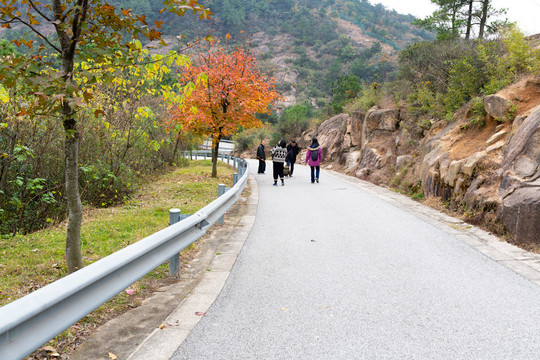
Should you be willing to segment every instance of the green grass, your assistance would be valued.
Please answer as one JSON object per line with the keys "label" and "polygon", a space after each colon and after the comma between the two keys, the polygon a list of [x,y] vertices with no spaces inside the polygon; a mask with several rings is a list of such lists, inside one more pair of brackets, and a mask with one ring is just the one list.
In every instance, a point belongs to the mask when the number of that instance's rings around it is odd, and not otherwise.
{"label": "green grass", "polygon": [[[105,209],[85,209],[81,234],[81,246],[84,265],[88,265],[166,227],[169,220],[169,208],[180,208],[184,214],[194,213],[212,201],[217,197],[217,184],[223,183],[232,187],[232,175],[234,170],[226,165],[218,162],[218,178],[211,178],[211,160],[197,162],[192,161],[186,166],[154,179],[140,190],[131,200],[122,206]],[[4,305],[21,297],[66,275],[67,271],[64,257],[65,251],[65,224],[27,235],[19,235],[8,238],[0,238],[0,305]],[[150,279],[159,279],[168,275],[167,265],[162,265],[146,276]],[[123,292],[105,306],[107,312],[107,306],[115,308],[125,306],[125,296]]]}

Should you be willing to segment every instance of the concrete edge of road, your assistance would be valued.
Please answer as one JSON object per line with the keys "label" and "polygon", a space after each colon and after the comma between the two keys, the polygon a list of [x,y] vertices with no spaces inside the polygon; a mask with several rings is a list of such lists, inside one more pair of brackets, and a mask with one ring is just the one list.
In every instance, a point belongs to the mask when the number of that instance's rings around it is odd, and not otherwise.
{"label": "concrete edge of road", "polygon": [[387,188],[381,187],[360,179],[331,170],[325,169],[330,175],[347,181],[359,188],[378,197],[437,228],[442,231],[455,237],[476,250],[540,286],[540,254],[530,253],[495,236],[488,232],[468,224],[461,220],[450,216],[413,200],[407,196],[393,191]]}
{"label": "concrete edge of road", "polygon": [[163,322],[164,326],[156,329],[142,342],[128,358],[128,360],[166,360],[170,359],[195,326],[214,302],[221,291],[250,233],[254,223],[258,205],[258,183],[251,174],[249,180],[251,191],[245,204],[246,210],[237,226],[230,235],[226,248],[217,253],[209,267],[210,271],[206,272],[195,288]]}

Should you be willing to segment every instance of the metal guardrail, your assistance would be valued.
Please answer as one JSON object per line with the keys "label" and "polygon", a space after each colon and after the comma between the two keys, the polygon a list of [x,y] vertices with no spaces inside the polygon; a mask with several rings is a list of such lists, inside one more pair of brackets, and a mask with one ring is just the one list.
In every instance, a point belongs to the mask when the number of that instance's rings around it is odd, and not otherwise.
{"label": "metal guardrail", "polygon": [[[220,139],[219,149],[219,153],[223,153],[228,154],[232,153],[235,149],[235,143],[234,141],[222,139],[221,141]],[[201,146],[201,149],[206,150],[211,150],[212,148],[212,139],[206,139]]]}
{"label": "metal guardrail", "polygon": [[247,182],[248,166],[246,160],[229,157],[228,161],[233,160],[238,172],[236,184],[217,199],[186,219],[176,223],[133,244],[85,267],[26,296],[0,308],[0,359],[5,360],[22,359],[106,302],[145,275],[203,236],[210,227],[236,202]]}

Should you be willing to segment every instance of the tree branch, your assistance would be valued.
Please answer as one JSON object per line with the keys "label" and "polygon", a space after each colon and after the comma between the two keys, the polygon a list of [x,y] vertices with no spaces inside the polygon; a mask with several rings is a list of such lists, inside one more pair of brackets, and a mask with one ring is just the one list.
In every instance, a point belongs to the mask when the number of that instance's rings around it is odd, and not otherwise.
{"label": "tree branch", "polygon": [[26,26],[37,35],[41,38],[51,47],[58,52],[61,53],[61,50],[59,49],[47,39],[47,38],[31,25],[22,19],[18,17],[14,17],[11,21],[7,22],[8,23],[15,22],[13,21],[18,21]]}
{"label": "tree branch", "polygon": [[39,10],[32,0],[29,0],[29,2],[32,7],[39,15],[43,17],[46,21],[51,22],[51,20],[43,13]]}

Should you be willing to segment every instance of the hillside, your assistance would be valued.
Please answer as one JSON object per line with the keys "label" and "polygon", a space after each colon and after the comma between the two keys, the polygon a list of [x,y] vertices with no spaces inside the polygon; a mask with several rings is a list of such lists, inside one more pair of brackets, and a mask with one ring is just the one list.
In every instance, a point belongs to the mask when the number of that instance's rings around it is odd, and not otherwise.
{"label": "hillside", "polygon": [[[293,104],[308,102],[317,107],[323,107],[331,100],[333,83],[343,76],[354,75],[362,82],[383,82],[394,77],[398,50],[413,42],[434,39],[433,34],[410,24],[414,17],[386,10],[383,5],[372,5],[366,0],[270,0],[262,2],[255,0],[203,0],[199,2],[210,8],[214,15],[210,21],[199,21],[197,17],[187,12],[183,17],[161,12],[162,0],[111,0],[110,4],[118,8],[131,9],[134,14],[145,14],[147,23],[152,24],[156,21],[164,22],[161,30],[169,46],[163,47],[155,43],[145,43],[153,53],[163,53],[173,49],[182,49],[184,42],[194,43],[210,34],[215,38],[224,38],[226,34],[232,35],[231,44],[249,42],[260,56],[264,69],[278,78],[278,89],[285,95],[277,111]],[[35,38],[34,34],[22,28],[9,31],[0,28],[0,36],[9,40],[17,38],[23,33],[25,38]],[[53,26],[43,26],[40,30],[43,35],[55,36]]]}
{"label": "hillside", "polygon": [[[264,70],[276,76],[278,89],[284,94],[279,109],[298,103],[308,102],[317,107],[325,107],[332,95],[332,84],[342,76],[353,75],[366,82],[383,82],[394,77],[398,50],[413,42],[433,39],[434,35],[410,24],[414,17],[386,10],[382,5],[372,5],[366,0],[345,1],[341,0],[271,0],[266,2],[231,0],[217,1],[202,1],[215,13],[211,22],[199,22],[189,15],[167,21],[163,30],[173,49],[177,44],[177,35],[185,35],[189,41],[212,33],[217,39],[231,33],[233,43],[248,41],[261,59]],[[149,44],[155,52],[169,50]],[[154,9],[155,5],[154,1],[148,1],[150,8]]]}

